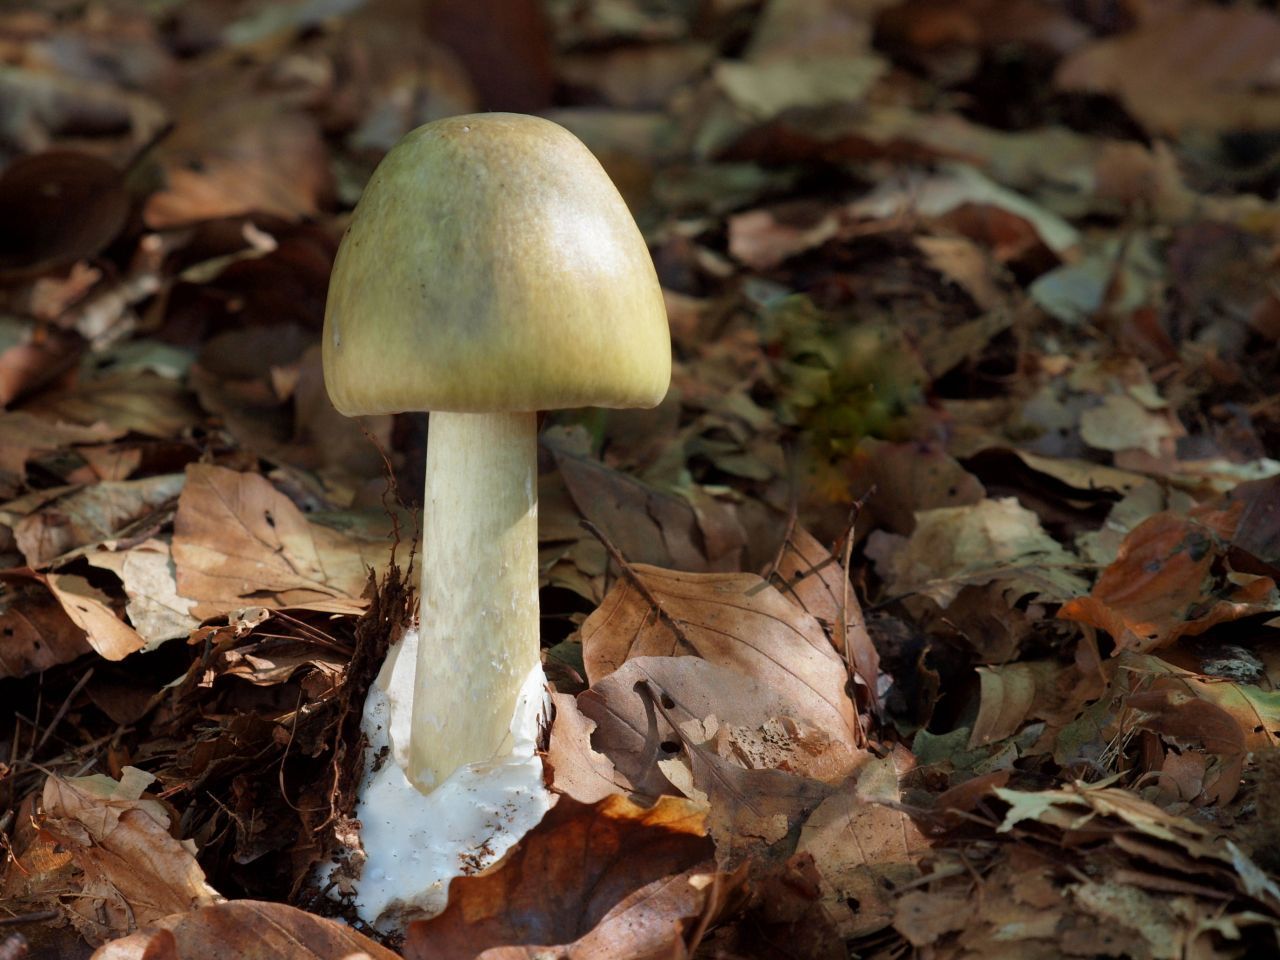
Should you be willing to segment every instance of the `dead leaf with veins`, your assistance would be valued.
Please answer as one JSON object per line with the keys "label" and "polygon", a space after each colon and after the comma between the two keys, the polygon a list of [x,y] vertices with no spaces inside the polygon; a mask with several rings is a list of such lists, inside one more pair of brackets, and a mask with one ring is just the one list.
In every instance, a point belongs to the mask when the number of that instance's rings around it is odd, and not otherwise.
{"label": "dead leaf with veins", "polygon": [[178,503],[172,549],[179,595],[197,602],[191,613],[201,618],[248,606],[297,606],[339,613],[360,612],[369,570],[387,563],[391,554],[388,542],[358,539],[311,521],[264,477],[201,463],[188,468],[186,483]]}
{"label": "dead leaf with veins", "polygon": [[704,916],[715,917],[741,880],[717,872],[711,857],[714,846],[706,835],[705,808],[686,800],[666,796],[646,810],[621,797],[613,796],[588,806],[565,796],[500,864],[483,874],[452,881],[448,908],[436,918],[410,924],[404,950],[405,960],[500,960],[541,956],[577,960],[684,955],[686,939]]}

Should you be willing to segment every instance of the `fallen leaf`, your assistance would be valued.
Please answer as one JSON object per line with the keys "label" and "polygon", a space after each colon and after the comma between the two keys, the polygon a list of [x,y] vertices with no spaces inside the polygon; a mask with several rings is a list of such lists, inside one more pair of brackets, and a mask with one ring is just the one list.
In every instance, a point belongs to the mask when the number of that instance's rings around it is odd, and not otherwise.
{"label": "fallen leaf", "polygon": [[58,499],[46,502],[14,524],[14,537],[28,565],[34,568],[44,567],[72,551],[107,540],[177,497],[185,480],[182,474],[170,474],[133,481],[113,482],[103,481],[70,493]]}
{"label": "fallen leaf", "polygon": [[190,910],[222,899],[208,884],[190,849],[170,835],[171,817],[163,804],[142,794],[154,777],[135,768],[126,768],[120,782],[102,775],[69,779],[51,776],[46,779],[43,797],[44,818],[41,824],[41,842],[59,844],[70,856],[81,876],[75,883],[75,895],[64,901],[70,918],[89,942],[100,943],[112,936],[122,935],[173,913]]}
{"label": "fallen leaf", "polygon": [[357,539],[332,528],[313,523],[289,499],[261,476],[203,464],[189,466],[174,522],[172,552],[179,595],[197,602],[191,614],[203,618],[247,606],[299,606],[333,612],[359,613],[369,570],[389,561],[389,543]]}
{"label": "fallen leaf", "polygon": [[1075,228],[1052,212],[1039,207],[1029,199],[993,182],[971,167],[954,164],[941,172],[930,175],[909,174],[897,182],[887,179],[865,197],[850,205],[847,210],[852,216],[865,219],[886,220],[912,215],[937,220],[990,210],[1006,215],[1022,228],[1006,235],[988,233],[976,223],[958,223],[961,232],[982,245],[990,247],[998,260],[1005,262],[1021,256],[1037,243],[1041,243],[1056,254],[1065,256],[1079,244],[1081,238]]}
{"label": "fallen leaf", "polygon": [[197,602],[181,596],[177,593],[176,569],[171,556],[171,546],[168,539],[151,538],[124,551],[100,551],[89,554],[88,561],[94,566],[112,570],[121,580],[127,599],[125,610],[131,625],[146,642],[144,651],[153,650],[167,640],[187,637],[202,622],[190,613]]}
{"label": "fallen leaf", "polygon": [[919,876],[918,862],[929,850],[929,844],[907,814],[891,805],[900,802],[897,767],[892,756],[868,763],[859,773],[855,783],[825,800],[808,818],[800,832],[799,851],[811,854],[822,880],[825,903],[843,937],[850,938],[874,932],[892,923],[894,912],[892,894],[895,888]]}
{"label": "fallen leaf", "polygon": [[1044,716],[1043,709],[1054,700],[1064,669],[1058,664],[1048,660],[977,667],[981,685],[979,710],[970,735],[968,749],[972,750],[981,745],[997,742],[1014,735],[1029,718]]}
{"label": "fallen leaf", "polygon": [[869,437],[860,439],[850,459],[848,469],[852,476],[852,491],[857,497],[867,497],[865,506],[857,518],[857,531],[880,529],[907,536],[915,529],[917,511],[976,504],[985,498],[986,490],[978,479],[938,445],[916,442],[892,443]]}
{"label": "fallen leaf", "polygon": [[968,506],[924,510],[916,513],[916,526],[909,539],[876,532],[869,539],[867,550],[885,579],[890,594],[923,594],[945,608],[954,600],[964,586],[1000,582],[1013,600],[1029,594],[1061,601],[1082,594],[1087,582],[1073,571],[1080,563],[1043,530],[1039,518],[1013,498],[985,499]]}
{"label": "fallen leaf", "polygon": [[713,72],[715,82],[733,104],[757,122],[767,120],[789,109],[861,101],[888,65],[877,55],[864,53],[860,55],[811,56],[801,60],[773,58],[750,61],[723,60],[716,65]]}
{"label": "fallen leaf", "polygon": [[706,750],[689,750],[687,762],[692,773],[692,785],[707,797],[709,830],[716,842],[716,861],[724,870],[747,866],[757,870],[787,859],[795,853],[796,831],[834,791],[829,784],[774,769],[745,769]]}
{"label": "fallen leaf", "polygon": [[1163,16],[1153,16],[1133,31],[1100,39],[1068,56],[1059,66],[1054,81],[1059,89],[1114,94],[1152,134],[1160,135],[1269,129],[1280,123],[1280,97],[1274,90],[1274,50],[1280,42],[1280,20],[1270,11],[1246,7],[1222,8],[1206,3],[1172,4]]}
{"label": "fallen leaf", "polygon": [[558,469],[574,505],[582,516],[594,523],[628,560],[697,571],[736,565],[737,556],[707,557],[704,552],[695,512],[689,504],[681,498],[652,489],[637,479],[596,462],[553,448]]}
{"label": "fallen leaf", "polygon": [[555,792],[567,795],[580,803],[591,804],[613,794],[625,791],[625,784],[620,783],[611,760],[607,756],[592,749],[591,736],[596,727],[594,722],[583,715],[574,697],[561,693],[552,693],[555,710],[545,762],[552,772],[550,787]]}
{"label": "fallen leaf", "polygon": [[[1175,748],[1162,758],[1158,784],[1176,799],[1217,804],[1227,804],[1237,793],[1246,758],[1245,734],[1243,729],[1228,712],[1210,701],[1173,689],[1165,688],[1130,694],[1125,701],[1130,711],[1124,718],[1125,729],[1147,729]],[[1181,784],[1174,765],[1195,763],[1197,767],[1192,785]],[[1205,753],[1221,757],[1221,766],[1211,770],[1203,760]]]}
{"label": "fallen leaf", "polygon": [[129,372],[82,378],[71,389],[43,394],[24,405],[24,411],[41,416],[46,420],[63,421],[97,428],[97,441],[115,439],[128,431],[162,439],[177,437],[200,417],[185,386],[172,379],[150,373]]}
{"label": "fallen leaf", "polygon": [[406,960],[512,960],[538,957],[581,960],[667,956],[684,949],[685,936],[705,913],[716,914],[732,883],[711,864],[712,843],[705,835],[705,810],[687,800],[665,797],[646,810],[617,795],[587,806],[565,796],[497,867],[480,876],[459,878],[451,884],[448,908],[436,918],[410,924],[404,950]]}
{"label": "fallen leaf", "polygon": [[90,584],[88,580],[77,575],[51,573],[43,578],[50,591],[62,606],[69,618],[84,631],[87,641],[98,654],[109,660],[120,660],[146,646],[143,638],[117,615],[112,599]]}
{"label": "fallen leaf", "polygon": [[[827,717],[826,703],[817,703],[813,690],[791,680],[751,675],[725,665],[695,657],[641,657],[631,658],[620,668],[578,696],[578,709],[596,724],[592,743],[610,760],[634,790],[655,795],[666,790],[663,776],[655,776],[654,763],[672,756],[685,741],[744,769],[775,769],[831,783],[840,782],[867,757],[853,742],[833,734],[829,722],[812,719],[810,710]],[[658,697],[662,710],[654,708],[653,696]]]}
{"label": "fallen leaf", "polygon": [[1119,650],[1146,652],[1172,644],[1182,637],[1198,635],[1218,624],[1280,608],[1280,596],[1273,581],[1266,577],[1214,573],[1238,524],[1243,505],[1237,504],[1224,511],[1210,507],[1194,509],[1189,517],[1166,511],[1144,521],[1125,538],[1114,562],[1104,570],[1090,594],[1067,602],[1058,613],[1061,618],[1089,624],[1109,632]]}
{"label": "fallen leaf", "polygon": [[1186,432],[1169,411],[1149,409],[1130,396],[1113,394],[1103,398],[1101,405],[1085,410],[1080,419],[1080,437],[1093,448],[1111,451],[1142,450],[1154,457],[1166,456],[1171,452],[1174,442]]}
{"label": "fallen leaf", "polygon": [[229,957],[251,960],[397,960],[398,955],[351,929],[347,924],[280,903],[238,900],[174,914],[148,924],[147,929],[104,945],[93,954],[91,960],[225,960]]}
{"label": "fallen leaf", "polygon": [[78,444],[93,444],[118,438],[127,432],[97,421],[85,426],[61,421],[55,417],[46,418],[24,410],[0,412],[0,481],[16,493],[26,475],[27,462],[39,454]]}
{"label": "fallen leaf", "polygon": [[62,606],[44,585],[35,580],[19,577],[0,579],[0,677],[21,677],[47,669],[61,663],[67,663],[93,650],[84,633],[66,613]]}
{"label": "fallen leaf", "polygon": [[697,656],[733,670],[784,693],[800,704],[801,719],[825,731],[836,741],[856,745],[860,735],[852,703],[845,691],[846,669],[814,617],[789,602],[764,580],[752,574],[685,574],[637,564],[621,579],[582,627],[584,663],[593,686],[632,658],[646,656]]}
{"label": "fallen leaf", "polygon": [[150,229],[162,229],[251,213],[265,213],[293,219],[317,214],[320,200],[331,187],[323,142],[313,117],[287,109],[271,97],[215,100],[213,91],[196,94],[206,102],[185,104],[201,121],[180,127],[159,149],[168,183],[166,187],[150,195],[144,207],[144,217]]}
{"label": "fallen leaf", "polygon": [[821,622],[829,631],[836,650],[845,656],[853,673],[863,685],[870,703],[879,710],[880,658],[866,627],[861,607],[847,574],[836,559],[804,528],[796,526],[780,554],[775,576],[780,579],[780,589]]}

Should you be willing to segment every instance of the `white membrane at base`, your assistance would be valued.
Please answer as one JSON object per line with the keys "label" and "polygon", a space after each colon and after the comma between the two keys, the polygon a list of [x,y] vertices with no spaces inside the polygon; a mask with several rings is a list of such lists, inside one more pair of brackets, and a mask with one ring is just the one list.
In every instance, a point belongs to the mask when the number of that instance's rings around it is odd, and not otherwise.
{"label": "white membrane at base", "polygon": [[[427,918],[444,910],[450,879],[478,871],[498,860],[545,815],[553,799],[543,786],[541,761],[535,747],[547,708],[545,677],[539,663],[522,684],[510,728],[515,747],[507,756],[462,767],[429,794],[418,791],[405,776],[418,632],[411,629],[391,651],[366,701],[361,727],[370,743],[355,816],[361,821],[361,841],[367,857],[360,879],[355,881],[353,900],[360,916],[384,932],[402,928],[409,920]],[[387,747],[380,770],[369,769]]]}

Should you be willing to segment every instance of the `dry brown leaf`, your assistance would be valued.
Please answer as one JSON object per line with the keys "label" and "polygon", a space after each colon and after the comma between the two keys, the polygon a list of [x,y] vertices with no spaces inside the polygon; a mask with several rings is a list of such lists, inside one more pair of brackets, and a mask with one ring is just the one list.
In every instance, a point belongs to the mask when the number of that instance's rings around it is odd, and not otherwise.
{"label": "dry brown leaf", "polygon": [[558,469],[574,505],[582,517],[594,523],[629,560],[689,570],[725,569],[725,563],[736,567],[737,556],[708,559],[703,550],[696,515],[688,503],[677,497],[652,489],[636,479],[597,462],[552,448]]}
{"label": "dry brown leaf", "polygon": [[796,831],[835,790],[828,784],[775,769],[745,769],[705,749],[695,748],[688,751],[688,764],[692,774],[691,785],[709,802],[708,827],[716,843],[716,861],[726,870],[749,865],[756,868],[787,859],[795,852]]}
{"label": "dry brown leaf", "polygon": [[892,890],[919,875],[918,862],[930,846],[910,818],[892,805],[900,801],[897,766],[893,755],[864,765],[852,787],[832,795],[813,812],[800,832],[799,851],[811,853],[823,881],[824,900],[842,935],[852,937],[874,932],[890,924],[893,918]]}
{"label": "dry brown leaf", "polygon": [[796,526],[779,558],[776,574],[781,580],[781,590],[829,628],[835,648],[845,656],[855,677],[862,683],[870,702],[879,710],[880,659],[866,627],[861,608],[847,574],[832,554],[804,528]]}
{"label": "dry brown leaf", "polygon": [[176,569],[171,556],[170,538],[150,538],[123,551],[99,551],[91,553],[87,558],[92,565],[113,571],[119,577],[128,600],[125,609],[131,625],[146,642],[146,650],[154,649],[167,640],[188,636],[201,622],[190,613],[196,602],[182,597],[177,592]]}
{"label": "dry brown leaf", "polygon": [[983,310],[992,310],[1002,303],[1005,297],[995,279],[996,270],[990,259],[979,246],[967,238],[952,236],[926,236],[915,237],[915,243],[924,255],[930,267],[942,276],[962,288],[973,300],[976,306]]}
{"label": "dry brown leaf", "polygon": [[[596,725],[593,744],[614,763],[616,769],[635,792],[652,795],[671,791],[655,762],[672,757],[682,743],[706,750],[743,769],[776,769],[827,782],[839,782],[867,758],[852,741],[833,735],[829,722],[811,719],[806,712],[816,708],[826,718],[825,704],[817,704],[812,690],[800,684],[742,673],[735,669],[695,657],[635,657],[578,697],[578,706]],[[659,698],[662,710],[655,709],[653,697]]]}
{"label": "dry brown leaf", "polygon": [[868,195],[844,208],[849,216],[871,220],[890,220],[906,216],[916,216],[941,222],[988,249],[998,261],[1007,262],[1018,259],[1042,244],[1059,256],[1067,256],[1081,241],[1079,232],[1062,218],[1025,197],[994,182],[972,167],[956,165],[930,175],[911,173],[899,181],[885,180]]}
{"label": "dry brown leaf", "polygon": [[140,519],[179,495],[184,479],[181,474],[169,474],[134,481],[112,482],[104,481],[74,491],[59,499],[46,502],[14,525],[14,538],[28,565],[37,568],[48,565],[68,552],[107,540],[131,523]]}
{"label": "dry brown leaf", "polygon": [[892,594],[923,594],[945,609],[965,586],[1001,582],[1014,599],[1034,594],[1052,600],[1068,599],[1083,593],[1087,582],[1072,570],[1079,562],[1044,531],[1038,516],[1012,498],[984,499],[969,506],[918,511],[915,528],[909,539],[876,531],[869,539],[866,552],[874,559]]}
{"label": "dry brown leaf", "polygon": [[1036,661],[977,667],[981,686],[978,716],[974,722],[969,741],[969,749],[1000,741],[1015,734],[1029,718],[1044,716],[1042,709],[1053,700],[1066,668],[1052,661]]}
{"label": "dry brown leaf", "polygon": [[533,960],[536,956],[554,960],[597,960],[684,955],[684,936],[705,912],[715,912],[726,896],[726,878],[717,874],[711,861],[712,843],[705,835],[705,809],[686,800],[665,797],[646,810],[618,795],[586,806],[565,796],[498,866],[481,876],[459,878],[451,884],[448,908],[439,917],[410,925],[404,951],[407,960]]}
{"label": "dry brown leaf", "polygon": [[1242,502],[1222,510],[1212,507],[1193,509],[1189,517],[1166,511],[1145,520],[1124,539],[1115,561],[1105,569],[1089,595],[1069,601],[1059,612],[1060,617],[1098,627],[1110,633],[1118,649],[1145,652],[1167,646],[1182,637],[1198,635],[1217,624],[1280,609],[1280,595],[1272,578],[1232,573],[1223,576],[1214,570],[1224,557],[1243,510]]}
{"label": "dry brown leaf", "polygon": [[582,803],[594,803],[612,794],[625,792],[627,788],[615,772],[614,765],[608,757],[592,749],[591,738],[597,724],[584,716],[573,696],[561,693],[552,693],[555,711],[545,762],[552,772],[550,788],[555,792],[567,795]]}
{"label": "dry brown leaf", "polygon": [[71,920],[90,943],[100,943],[112,936],[121,935],[173,913],[190,910],[222,899],[207,883],[191,849],[171,836],[169,810],[159,801],[142,797],[153,776],[126,766],[121,782],[102,775],[66,780],[52,775],[46,780],[43,797],[44,819],[41,824],[41,840],[59,844],[71,857],[80,874],[74,888],[76,895],[63,900]]}
{"label": "dry brown leaf", "polygon": [[67,663],[92,650],[84,632],[71,619],[56,598],[40,582],[22,577],[6,577],[0,583],[0,677],[19,677],[38,672],[61,663]]}
{"label": "dry brown leaf", "polygon": [[216,104],[196,122],[179,129],[161,150],[168,187],[149,196],[143,213],[152,230],[257,212],[292,218],[316,215],[320,200],[331,189],[327,154],[315,120],[307,114],[287,110],[270,98],[245,98]]}
{"label": "dry brown leaf", "polygon": [[93,954],[91,960],[225,960],[232,957],[242,960],[398,960],[398,955],[351,929],[348,925],[283,904],[243,900],[210,905],[197,910],[175,914],[149,924],[148,929],[104,945]]}
{"label": "dry brown leaf", "polygon": [[852,489],[855,496],[868,496],[864,510],[858,515],[858,531],[880,528],[902,535],[909,535],[914,530],[918,511],[975,504],[984,499],[986,492],[981,482],[937,445],[918,443],[891,443],[868,437],[859,441],[849,464],[853,478]]}
{"label": "dry brown leaf", "polygon": [[837,236],[843,221],[842,212],[838,207],[812,200],[797,200],[767,208],[756,209],[735,214],[728,219],[728,251],[735,259],[754,270],[768,271],[796,255],[819,247]]}
{"label": "dry brown leaf", "polygon": [[[1124,715],[1125,729],[1145,729],[1157,735],[1175,749],[1161,752],[1158,784],[1171,799],[1223,805],[1233,799],[1239,788],[1246,757],[1245,731],[1228,712],[1215,704],[1175,689],[1166,688],[1131,694],[1124,700],[1130,712]],[[1209,765],[1213,756],[1220,757],[1222,761]]]}
{"label": "dry brown leaf", "polygon": [[76,575],[51,573],[43,578],[53,596],[57,599],[72,622],[84,631],[87,641],[98,654],[109,660],[120,660],[146,646],[143,638],[116,614],[112,600],[82,577]]}
{"label": "dry brown leaf", "polygon": [[0,413],[0,483],[16,492],[20,481],[25,478],[27,462],[35,455],[68,446],[97,443],[121,437],[126,431],[101,422],[94,422],[85,426],[60,421],[56,416],[44,417],[24,410]]}
{"label": "dry brown leaf", "polygon": [[593,685],[617,669],[628,659],[642,656],[697,656],[745,675],[785,695],[800,705],[799,719],[826,731],[835,742],[858,744],[860,734],[852,702],[845,691],[846,669],[818,622],[755,574],[688,574],[634,564],[582,626],[584,664]]}
{"label": "dry brown leaf", "polygon": [[199,463],[188,468],[186,484],[179,499],[172,549],[179,595],[199,602],[191,613],[202,618],[248,606],[297,606],[339,613],[357,613],[364,607],[362,596],[370,568],[386,564],[390,553],[390,543],[361,540],[309,521],[297,506],[262,476]]}
{"label": "dry brown leaf", "polygon": [[82,380],[71,389],[43,395],[24,405],[24,410],[41,416],[48,420],[59,420],[96,427],[99,431],[94,440],[115,439],[129,431],[161,439],[176,437],[200,418],[187,390],[177,381],[152,373],[131,371]]}
{"label": "dry brown leaf", "polygon": [[1164,16],[1153,17],[1133,31],[1100,39],[1068,56],[1060,65],[1054,82],[1060,89],[1114,94],[1153,135],[1271,129],[1280,124],[1280,97],[1275,90],[1275,51],[1280,44],[1280,19],[1270,12],[1245,6],[1225,8],[1206,3],[1170,4]]}

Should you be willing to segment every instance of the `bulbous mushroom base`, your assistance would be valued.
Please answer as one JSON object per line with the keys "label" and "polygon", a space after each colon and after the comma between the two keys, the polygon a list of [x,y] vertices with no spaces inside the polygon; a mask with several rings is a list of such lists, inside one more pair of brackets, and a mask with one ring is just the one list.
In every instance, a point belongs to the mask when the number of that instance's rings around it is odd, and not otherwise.
{"label": "bulbous mushroom base", "polygon": [[333,895],[349,894],[360,916],[383,932],[402,931],[410,920],[430,918],[444,909],[452,878],[472,874],[494,863],[539,822],[553,803],[544,785],[542,763],[536,751],[550,713],[544,675],[540,663],[531,670],[520,689],[510,724],[512,751],[490,761],[463,766],[429,792],[414,785],[406,775],[418,634],[415,629],[393,648],[366,701],[362,724],[369,746],[356,814],[361,823],[361,842],[367,858],[357,881],[340,880]]}

